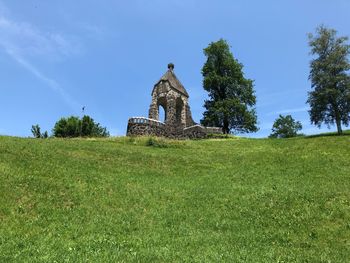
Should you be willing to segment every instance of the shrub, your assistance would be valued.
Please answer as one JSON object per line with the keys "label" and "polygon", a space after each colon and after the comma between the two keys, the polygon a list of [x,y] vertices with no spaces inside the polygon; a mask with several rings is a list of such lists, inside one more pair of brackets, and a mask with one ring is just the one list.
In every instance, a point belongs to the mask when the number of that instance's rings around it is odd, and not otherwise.
{"label": "shrub", "polygon": [[81,120],[80,118],[75,116],[71,116],[67,118],[62,118],[58,121],[56,123],[53,129],[53,135],[56,137],[109,137],[109,133],[105,127],[101,127],[99,123],[96,123],[90,116],[84,115]]}

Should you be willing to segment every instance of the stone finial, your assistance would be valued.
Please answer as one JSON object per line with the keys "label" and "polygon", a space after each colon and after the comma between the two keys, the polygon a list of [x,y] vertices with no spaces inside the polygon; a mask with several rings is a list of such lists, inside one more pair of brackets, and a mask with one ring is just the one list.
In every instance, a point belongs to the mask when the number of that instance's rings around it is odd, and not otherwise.
{"label": "stone finial", "polygon": [[174,64],[173,63],[169,63],[168,65],[168,69],[172,71],[174,70]]}

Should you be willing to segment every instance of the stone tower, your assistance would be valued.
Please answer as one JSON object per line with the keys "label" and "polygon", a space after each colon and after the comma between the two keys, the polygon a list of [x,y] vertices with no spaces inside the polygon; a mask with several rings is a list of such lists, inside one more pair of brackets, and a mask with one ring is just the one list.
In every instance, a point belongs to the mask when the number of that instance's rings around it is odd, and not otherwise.
{"label": "stone tower", "polygon": [[[213,127],[204,127],[198,124],[193,121],[189,105],[189,96],[183,85],[181,83],[177,78],[174,72],[174,66],[171,62],[168,66],[168,70],[154,86],[152,92],[152,99],[149,111],[149,117],[132,117],[128,119],[127,134],[129,136],[159,136],[182,139],[187,138],[206,138],[210,134],[222,133],[221,128]],[[164,110],[165,118],[164,122],[159,120],[159,109],[161,106]]]}
{"label": "stone tower", "polygon": [[183,130],[184,128],[195,125],[195,123],[192,118],[192,117],[188,100],[189,96],[183,85],[181,83],[177,78],[174,72],[174,66],[171,62],[168,66],[168,70],[154,86],[152,93],[152,100],[149,111],[149,119],[159,120],[159,107],[163,107],[165,114],[165,123],[169,128],[173,127],[174,128]]}

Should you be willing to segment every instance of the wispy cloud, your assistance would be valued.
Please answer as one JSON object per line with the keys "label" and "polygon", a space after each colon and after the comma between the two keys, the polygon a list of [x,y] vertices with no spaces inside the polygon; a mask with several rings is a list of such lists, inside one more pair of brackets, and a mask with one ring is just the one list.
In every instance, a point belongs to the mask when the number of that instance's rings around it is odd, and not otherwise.
{"label": "wispy cloud", "polygon": [[79,103],[68,94],[55,80],[48,77],[47,77],[42,73],[35,67],[16,53],[11,50],[7,50],[7,52],[12,58],[26,69],[36,77],[43,82],[53,91],[59,94],[66,103],[73,109],[77,110],[82,105]]}
{"label": "wispy cloud", "polygon": [[59,94],[64,101],[71,107],[76,110],[77,110],[80,104],[68,94],[68,93],[58,82],[44,74],[32,61],[38,59],[42,59],[49,61],[62,60],[70,56],[82,52],[80,46],[61,34],[55,32],[45,33],[40,31],[39,29],[28,23],[18,22],[8,18],[8,11],[4,12],[2,11],[7,9],[0,1],[0,45],[11,58],[49,87],[53,91]]}
{"label": "wispy cloud", "polygon": [[12,21],[0,13],[0,44],[6,49],[10,49],[18,54],[29,58],[34,57],[42,57],[51,60],[60,60],[75,54],[82,52],[82,48],[74,37],[68,37],[56,32],[42,32],[31,24],[23,22]]}
{"label": "wispy cloud", "polygon": [[294,108],[281,110],[273,112],[270,112],[265,115],[269,115],[268,116],[279,114],[296,113],[301,112],[305,112],[309,110],[309,107],[303,106],[305,107]]}

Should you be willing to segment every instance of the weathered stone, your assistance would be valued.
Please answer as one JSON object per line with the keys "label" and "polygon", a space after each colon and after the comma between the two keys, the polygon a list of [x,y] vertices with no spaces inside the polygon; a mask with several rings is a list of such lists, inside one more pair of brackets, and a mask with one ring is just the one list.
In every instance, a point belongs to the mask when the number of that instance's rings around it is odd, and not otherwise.
{"label": "weathered stone", "polygon": [[[197,124],[193,121],[188,100],[189,96],[184,87],[173,72],[174,68],[173,64],[168,64],[168,70],[160,80],[155,85],[152,92],[152,101],[149,110],[149,118],[142,117],[130,118],[128,122],[127,135],[130,136],[135,135],[139,136],[146,135],[162,136],[172,138],[205,138],[210,133],[222,133],[221,129],[215,127],[207,128]],[[163,107],[165,114],[165,119],[164,123],[159,121],[159,107]]]}
{"label": "weathered stone", "polygon": [[137,117],[135,118],[130,118],[128,122],[127,135],[128,136],[133,136],[131,135],[140,136],[145,136],[149,135],[160,136],[166,136],[165,128],[165,124],[161,122],[147,118],[141,117]]}

